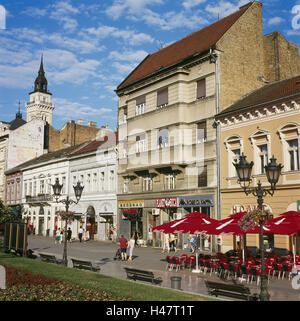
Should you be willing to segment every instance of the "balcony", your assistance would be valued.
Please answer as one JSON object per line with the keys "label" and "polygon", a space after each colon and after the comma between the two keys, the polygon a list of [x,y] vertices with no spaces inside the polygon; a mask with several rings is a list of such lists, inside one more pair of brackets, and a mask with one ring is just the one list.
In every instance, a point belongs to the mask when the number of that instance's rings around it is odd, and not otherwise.
{"label": "balcony", "polygon": [[48,205],[50,204],[48,203],[53,201],[53,197],[49,194],[40,194],[37,196],[26,195],[26,203],[31,205],[34,206],[44,206]]}

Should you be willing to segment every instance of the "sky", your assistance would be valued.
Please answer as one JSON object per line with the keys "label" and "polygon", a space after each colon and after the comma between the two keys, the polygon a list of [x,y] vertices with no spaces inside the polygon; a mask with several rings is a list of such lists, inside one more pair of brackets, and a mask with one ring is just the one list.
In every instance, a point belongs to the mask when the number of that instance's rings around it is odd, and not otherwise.
{"label": "sky", "polygon": [[[26,110],[25,105],[29,100],[29,94],[32,90],[38,71],[42,53],[44,58],[44,67],[48,84],[48,89],[52,94],[52,100],[55,105],[53,116],[53,127],[60,130],[67,121],[83,119],[85,124],[89,121],[96,121],[98,126],[107,125],[113,130],[117,127],[117,106],[118,98],[114,90],[146,56],[234,12],[242,5],[246,4],[249,0],[219,0],[215,1],[205,0],[51,0],[0,0],[0,121],[10,121],[14,119],[20,102],[21,112],[26,120]],[[264,34],[279,30],[286,39],[300,46],[300,0],[291,1],[267,0],[263,2],[263,16]],[[1,19],[1,6],[5,8],[5,25]]]}

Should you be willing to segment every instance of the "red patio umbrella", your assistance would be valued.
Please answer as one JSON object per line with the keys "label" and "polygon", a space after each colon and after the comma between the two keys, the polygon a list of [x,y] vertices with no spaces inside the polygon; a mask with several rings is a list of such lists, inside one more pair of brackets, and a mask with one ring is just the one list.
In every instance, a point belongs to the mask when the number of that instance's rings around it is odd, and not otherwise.
{"label": "red patio umbrella", "polygon": [[[161,225],[154,228],[153,231],[160,232],[167,234],[172,233],[179,233],[183,234],[187,233],[194,234],[199,234],[203,233],[207,234],[207,226],[216,224],[218,221],[214,219],[210,218],[205,214],[198,212],[194,212],[186,215],[181,219],[175,220]],[[196,251],[196,268],[193,272],[199,273],[200,271],[198,268],[198,255]]]}

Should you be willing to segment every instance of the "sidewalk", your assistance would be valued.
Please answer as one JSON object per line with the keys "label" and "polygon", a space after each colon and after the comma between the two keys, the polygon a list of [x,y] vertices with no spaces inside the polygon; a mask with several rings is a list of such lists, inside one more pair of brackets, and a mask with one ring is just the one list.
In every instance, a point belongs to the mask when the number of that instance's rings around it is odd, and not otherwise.
{"label": "sidewalk", "polygon": [[[82,242],[76,241],[68,244],[68,266],[73,267],[70,258],[84,259],[89,260],[101,267],[101,273],[107,275],[120,278],[126,278],[126,274],[124,270],[125,266],[148,270],[154,272],[155,276],[160,276],[163,280],[162,287],[171,288],[171,282],[170,278],[173,276],[179,276],[182,278],[181,285],[182,290],[190,293],[201,294],[207,297],[207,291],[204,282],[204,278],[219,282],[221,280],[214,274],[210,275],[201,273],[193,273],[188,269],[176,271],[166,271],[166,263],[165,259],[166,255],[161,253],[161,249],[139,247],[141,248],[134,248],[133,255],[133,262],[113,260],[119,245],[107,242],[95,241]],[[300,301],[300,290],[293,289],[290,281],[286,277],[283,281],[275,278],[268,284],[268,290],[272,301]],[[56,255],[57,258],[62,258],[64,244],[54,244],[54,238],[38,236],[29,236],[28,241],[28,249],[32,249],[37,253],[47,253]],[[256,286],[254,281],[249,287],[252,293],[260,293],[260,286]],[[180,250],[175,254],[179,256],[184,253],[191,254],[186,250]],[[230,283],[233,282],[229,280],[226,282]]]}

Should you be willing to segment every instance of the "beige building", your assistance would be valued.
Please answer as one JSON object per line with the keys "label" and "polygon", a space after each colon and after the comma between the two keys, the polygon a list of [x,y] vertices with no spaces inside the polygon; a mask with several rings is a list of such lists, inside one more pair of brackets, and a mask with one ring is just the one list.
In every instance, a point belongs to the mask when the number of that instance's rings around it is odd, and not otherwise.
{"label": "beige building", "polygon": [[[118,197],[119,215],[118,219],[119,232],[127,237],[137,229],[144,243],[161,246],[161,234],[152,235],[152,228],[160,224],[180,217],[186,213],[197,210],[208,214],[214,218],[221,218],[220,203],[220,180],[218,163],[219,127],[214,125],[214,116],[245,94],[266,84],[266,77],[275,82],[276,77],[290,77],[300,72],[300,62],[296,46],[288,42],[276,32],[273,37],[263,36],[262,25],[262,4],[258,2],[251,2],[229,16],[166,47],[146,57],[128,76],[118,87],[116,91],[119,97],[119,113],[118,117],[119,135]],[[210,238],[201,240],[200,248],[204,251],[214,250],[215,242]],[[287,51],[276,50],[271,45],[273,38]],[[180,246],[187,242],[186,236],[179,240]]]}
{"label": "beige building", "polygon": [[[237,181],[237,175],[233,164],[243,152],[247,157],[247,161],[254,161],[252,172],[253,178],[252,187],[257,185],[258,181],[262,182],[265,188],[270,186],[264,172],[264,166],[268,163],[273,154],[279,163],[283,164],[282,174],[278,183],[273,197],[269,196],[264,197],[264,207],[270,210],[275,217],[287,211],[300,211],[300,171],[299,154],[300,132],[300,75],[290,79],[272,83],[251,93],[238,101],[220,113],[216,118],[220,122],[221,132],[221,196],[222,218],[227,218],[229,214],[241,211],[245,211],[257,207],[257,198],[251,195],[246,196]],[[272,247],[292,250],[290,237],[281,235],[265,236],[265,242]],[[237,246],[238,237],[227,236],[222,238],[222,250],[225,251]],[[249,235],[245,236],[247,246],[259,247],[259,235]],[[297,251],[299,251],[299,232],[297,238]]]}

